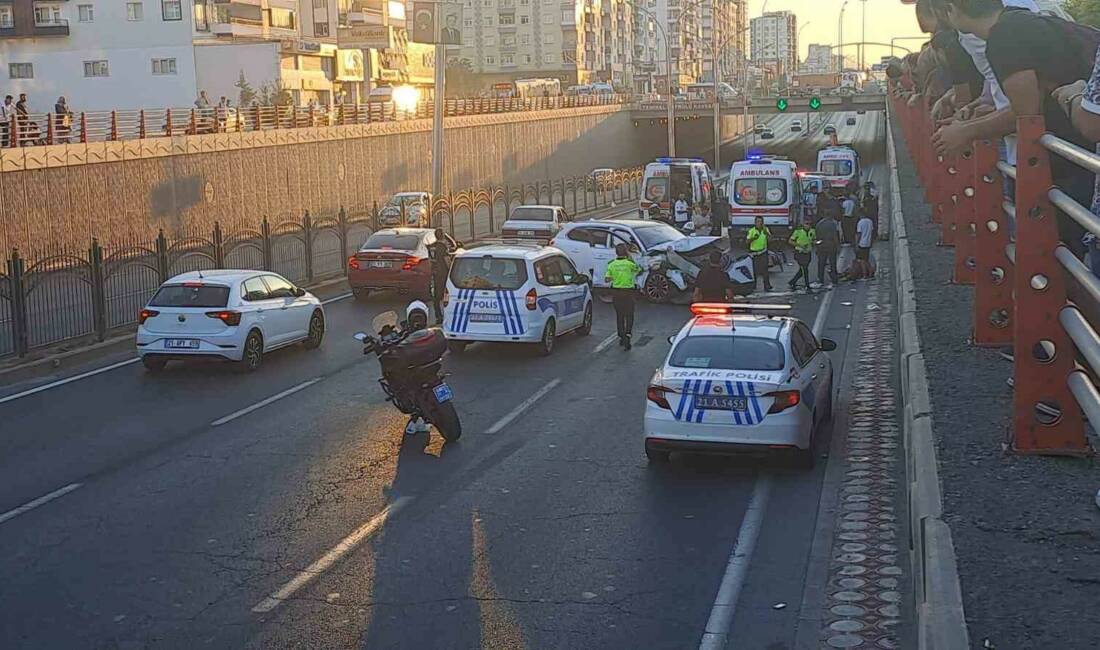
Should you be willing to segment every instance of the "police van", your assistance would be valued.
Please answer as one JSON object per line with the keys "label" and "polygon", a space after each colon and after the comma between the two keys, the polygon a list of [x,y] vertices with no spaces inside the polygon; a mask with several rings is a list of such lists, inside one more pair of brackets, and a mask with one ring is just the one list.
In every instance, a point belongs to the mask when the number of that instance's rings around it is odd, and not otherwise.
{"label": "police van", "polygon": [[710,206],[716,194],[710,170],[705,161],[698,158],[659,158],[647,165],[644,172],[639,209],[639,218],[673,220],[673,205],[682,195],[690,206]]}
{"label": "police van", "polygon": [[852,193],[858,191],[860,184],[861,170],[859,153],[848,144],[837,144],[827,146],[819,150],[817,160],[817,171],[825,176],[830,192],[837,194]]}
{"label": "police van", "polygon": [[731,166],[728,193],[730,209],[730,229],[747,229],[753,225],[757,216],[763,217],[765,225],[775,234],[800,222],[803,216],[801,199],[802,191],[796,163],[776,156],[760,155],[750,155],[749,159],[736,162]]}
{"label": "police van", "polygon": [[447,282],[443,328],[451,350],[459,353],[472,342],[535,343],[543,356],[553,352],[556,337],[575,331],[583,335],[589,334],[592,326],[592,294],[590,277],[579,271],[560,249],[535,243],[510,242],[488,245],[460,251],[455,256]]}

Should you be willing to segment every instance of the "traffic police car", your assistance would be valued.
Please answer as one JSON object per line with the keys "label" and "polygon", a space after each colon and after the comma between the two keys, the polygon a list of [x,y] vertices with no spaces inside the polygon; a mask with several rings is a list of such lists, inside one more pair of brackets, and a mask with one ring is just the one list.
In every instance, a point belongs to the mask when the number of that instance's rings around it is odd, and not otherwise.
{"label": "traffic police car", "polygon": [[787,450],[796,454],[804,467],[813,465],[815,433],[832,418],[832,365],[827,353],[837,347],[830,339],[818,340],[802,320],[777,314],[790,310],[790,306],[696,303],[691,306],[693,316],[670,341],[672,347],[662,367],[657,370],[648,387],[644,421],[645,451],[651,462],[667,462],[671,450],[723,454],[760,450]]}
{"label": "traffic police car", "polygon": [[452,351],[461,352],[469,343],[481,341],[535,343],[542,354],[549,355],[553,350],[556,337],[574,331],[586,336],[591,331],[593,306],[590,278],[577,270],[573,263],[557,248],[534,243],[515,242],[489,245],[461,251],[455,256],[448,279],[445,298],[444,331]]}

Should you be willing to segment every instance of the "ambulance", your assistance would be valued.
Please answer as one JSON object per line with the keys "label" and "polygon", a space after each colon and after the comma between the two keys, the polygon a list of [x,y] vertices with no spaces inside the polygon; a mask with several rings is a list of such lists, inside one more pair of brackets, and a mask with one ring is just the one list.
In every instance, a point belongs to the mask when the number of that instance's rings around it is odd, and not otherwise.
{"label": "ambulance", "polygon": [[673,221],[673,204],[682,195],[690,206],[710,206],[715,196],[715,190],[709,168],[704,160],[697,158],[659,158],[646,166],[643,177],[642,192],[639,205],[639,218]]}
{"label": "ambulance", "polygon": [[803,216],[801,200],[802,190],[796,164],[792,161],[763,154],[750,154],[749,159],[736,162],[731,167],[728,190],[731,229],[746,230],[753,225],[757,216],[763,217],[765,225],[777,236],[783,231],[789,229],[799,222]]}
{"label": "ambulance", "polygon": [[852,146],[845,144],[828,145],[818,151],[817,170],[826,177],[830,192],[837,195],[857,192],[860,187],[861,166],[858,152]]}

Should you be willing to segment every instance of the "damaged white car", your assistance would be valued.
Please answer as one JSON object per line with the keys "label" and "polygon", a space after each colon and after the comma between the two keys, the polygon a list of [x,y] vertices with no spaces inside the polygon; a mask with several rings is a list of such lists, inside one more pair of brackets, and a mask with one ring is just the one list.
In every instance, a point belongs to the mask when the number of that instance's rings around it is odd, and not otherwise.
{"label": "damaged white car", "polygon": [[751,260],[746,254],[735,258],[729,251],[729,242],[725,237],[703,236],[689,236],[663,222],[648,220],[616,219],[570,223],[564,226],[551,243],[565,253],[580,271],[589,275],[596,289],[607,287],[605,276],[607,264],[616,257],[615,249],[618,244],[625,244],[630,248],[632,256],[645,271],[639,279],[640,289],[647,299],[654,302],[668,302],[680,294],[694,289],[694,281],[702,267],[707,264],[710,252],[717,249],[723,252],[727,272],[732,281],[746,294],[751,292],[754,279]]}

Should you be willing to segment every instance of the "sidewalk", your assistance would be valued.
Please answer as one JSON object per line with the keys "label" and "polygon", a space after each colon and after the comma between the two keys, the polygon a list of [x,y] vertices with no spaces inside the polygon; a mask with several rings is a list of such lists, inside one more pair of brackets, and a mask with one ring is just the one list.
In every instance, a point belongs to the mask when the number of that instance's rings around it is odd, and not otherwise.
{"label": "sidewalk", "polygon": [[997,351],[970,346],[973,287],[950,284],[954,250],[936,246],[937,236],[900,131],[895,124],[894,137],[898,149],[899,179],[914,276],[918,327],[927,372],[933,417],[932,423],[942,485],[944,518],[953,536],[971,646],[976,648],[1069,650],[1099,647],[1100,631],[1100,512],[1093,500],[1100,483],[1100,464],[1096,460],[1012,455],[1002,451],[1011,422],[1012,390],[1006,383],[1013,368]]}

